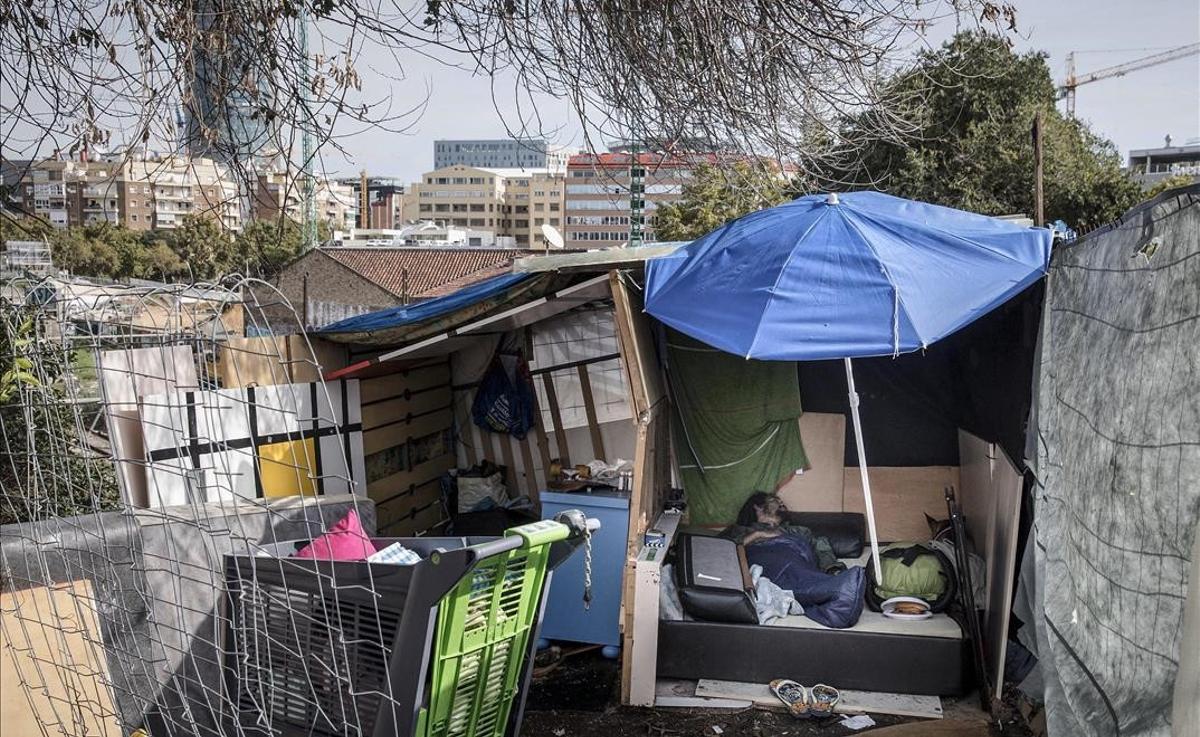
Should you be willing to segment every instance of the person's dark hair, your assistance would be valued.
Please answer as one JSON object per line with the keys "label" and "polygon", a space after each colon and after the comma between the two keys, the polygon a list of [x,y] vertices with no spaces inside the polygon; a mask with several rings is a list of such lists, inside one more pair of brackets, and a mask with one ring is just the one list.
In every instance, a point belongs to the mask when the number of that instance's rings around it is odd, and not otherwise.
{"label": "person's dark hair", "polygon": [[737,522],[738,526],[751,527],[758,523],[758,519],[756,511],[756,507],[762,507],[774,495],[760,491],[756,491],[747,499],[740,509],[737,518]]}

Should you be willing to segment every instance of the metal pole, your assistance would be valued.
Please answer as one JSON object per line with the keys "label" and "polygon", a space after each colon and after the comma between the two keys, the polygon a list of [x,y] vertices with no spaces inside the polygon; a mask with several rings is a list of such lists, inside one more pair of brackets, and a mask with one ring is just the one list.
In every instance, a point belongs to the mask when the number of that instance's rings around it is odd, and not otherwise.
{"label": "metal pole", "polygon": [[1037,111],[1033,126],[1033,137],[1035,161],[1035,225],[1041,227],[1045,225],[1043,178],[1043,112]]}
{"label": "metal pole", "polygon": [[846,372],[849,400],[854,430],[857,454],[862,482],[866,514],[876,581],[879,585],[883,585],[882,572],[879,556],[879,546],[866,460],[861,422],[859,412],[859,397],[856,390],[851,359],[846,357],[844,361]]}

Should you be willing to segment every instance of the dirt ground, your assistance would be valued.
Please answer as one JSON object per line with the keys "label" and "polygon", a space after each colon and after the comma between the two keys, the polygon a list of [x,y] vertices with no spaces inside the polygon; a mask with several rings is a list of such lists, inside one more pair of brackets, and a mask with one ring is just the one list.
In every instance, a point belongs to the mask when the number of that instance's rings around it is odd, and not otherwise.
{"label": "dirt ground", "polygon": [[[842,726],[837,718],[826,721],[796,720],[784,713],[759,709],[729,710],[623,707],[619,705],[619,663],[604,659],[595,651],[566,658],[548,675],[536,679],[531,687],[521,737],[771,737],[798,736],[840,737],[844,735],[865,734],[880,727],[920,722],[909,718],[870,714],[877,726],[858,731]],[[1026,737],[1029,733],[1014,712],[1008,711],[998,724],[990,723],[974,698],[943,699],[945,719],[927,723],[927,729],[913,724],[914,735],[933,734],[973,737]]]}

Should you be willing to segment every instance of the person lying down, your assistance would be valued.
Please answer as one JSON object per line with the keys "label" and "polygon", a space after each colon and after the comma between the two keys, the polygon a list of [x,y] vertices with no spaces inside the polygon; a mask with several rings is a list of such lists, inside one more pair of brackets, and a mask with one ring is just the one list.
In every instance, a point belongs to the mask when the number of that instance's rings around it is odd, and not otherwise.
{"label": "person lying down", "polygon": [[833,628],[846,628],[854,626],[862,613],[866,581],[865,570],[861,565],[848,568],[836,558],[828,539],[814,536],[808,528],[788,524],[785,518],[787,508],[776,495],[756,491],[746,501],[739,512],[737,523],[725,529],[721,535],[744,546],[748,565],[761,565],[765,577],[783,589],[791,592],[808,617],[821,624]]}

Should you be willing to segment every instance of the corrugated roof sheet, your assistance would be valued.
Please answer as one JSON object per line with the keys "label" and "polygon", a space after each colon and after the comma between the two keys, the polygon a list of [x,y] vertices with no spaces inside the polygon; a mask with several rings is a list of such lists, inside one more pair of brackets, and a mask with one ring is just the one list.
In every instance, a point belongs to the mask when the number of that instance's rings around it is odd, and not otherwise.
{"label": "corrugated roof sheet", "polygon": [[529,252],[517,249],[462,248],[446,248],[330,247],[321,250],[325,254],[396,296],[403,296],[406,270],[408,298],[413,299],[424,299],[439,295],[506,271],[514,258]]}

